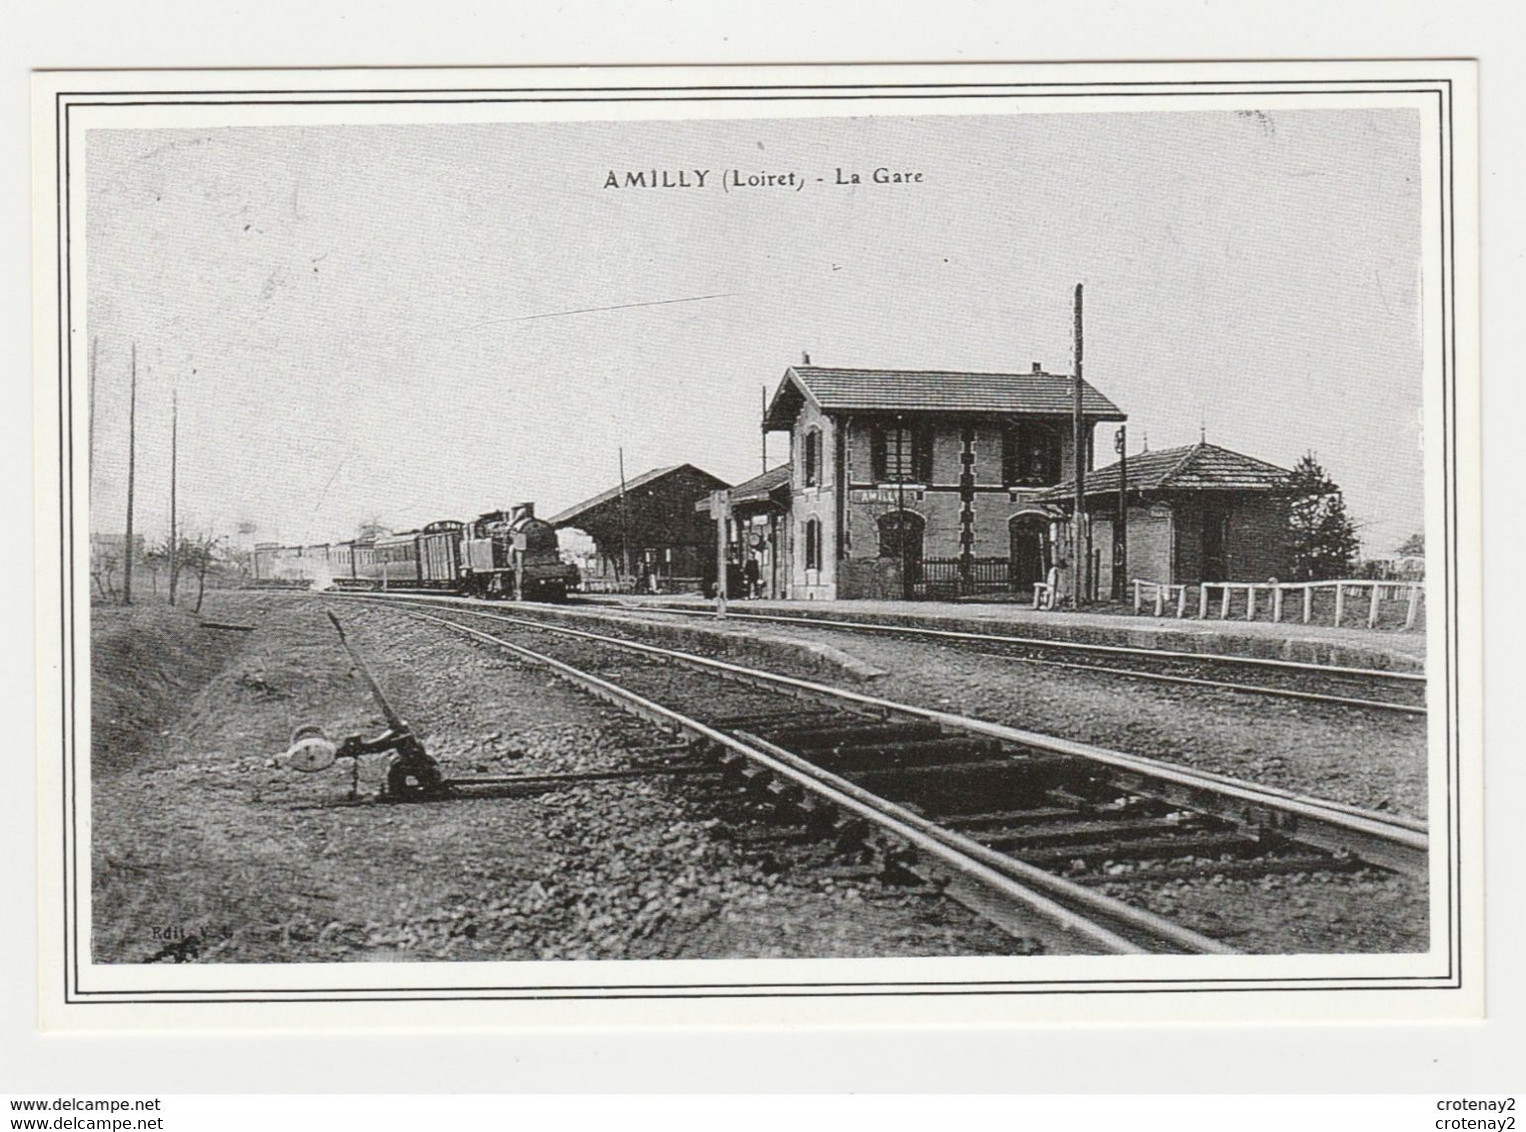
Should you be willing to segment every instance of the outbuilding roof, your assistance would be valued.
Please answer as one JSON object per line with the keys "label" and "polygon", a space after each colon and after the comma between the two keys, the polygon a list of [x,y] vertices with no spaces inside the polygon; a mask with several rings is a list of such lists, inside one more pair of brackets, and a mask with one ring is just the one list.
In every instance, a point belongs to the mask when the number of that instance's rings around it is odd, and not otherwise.
{"label": "outbuilding roof", "polygon": [[[1215,490],[1272,491],[1285,486],[1292,472],[1275,465],[1204,441],[1195,445],[1141,453],[1127,458],[1127,491],[1192,491]],[[1087,496],[1118,492],[1121,463],[1115,463],[1086,474]],[[1062,502],[1074,498],[1074,479],[1043,492],[1038,500]]]}
{"label": "outbuilding roof", "polygon": [[[789,366],[769,406],[766,423],[770,430],[789,429],[804,400],[825,411],[986,413],[1016,415],[1069,415],[1073,410],[1074,389],[1072,376],[1038,371],[1003,373],[929,370],[899,370]],[[1125,421],[1126,415],[1089,383],[1083,382],[1083,415],[1094,420]]]}

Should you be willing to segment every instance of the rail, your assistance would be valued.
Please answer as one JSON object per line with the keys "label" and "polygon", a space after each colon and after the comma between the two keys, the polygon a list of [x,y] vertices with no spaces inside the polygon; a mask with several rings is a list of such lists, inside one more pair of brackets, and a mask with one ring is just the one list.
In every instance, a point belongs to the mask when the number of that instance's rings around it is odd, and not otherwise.
{"label": "rail", "polygon": [[[773,687],[855,708],[925,720],[949,729],[985,736],[1031,750],[1085,760],[1160,798],[1241,821],[1249,810],[1261,813],[1272,827],[1294,840],[1328,851],[1349,851],[1368,861],[1413,876],[1423,876],[1427,870],[1428,838],[1424,822],[1363,810],[1225,776],[978,719],[912,705],[640,642],[551,624],[539,619],[488,612],[476,608],[459,610],[487,620],[517,624],[709,670],[748,683]],[[376,597],[368,599],[406,605],[409,601]]]}

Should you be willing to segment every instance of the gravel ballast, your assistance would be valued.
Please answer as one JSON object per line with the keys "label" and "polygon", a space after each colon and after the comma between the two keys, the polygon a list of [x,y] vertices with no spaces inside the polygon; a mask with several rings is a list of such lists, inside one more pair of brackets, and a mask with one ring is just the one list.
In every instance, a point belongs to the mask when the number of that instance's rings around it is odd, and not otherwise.
{"label": "gravel ballast", "polygon": [[[419,804],[347,804],[349,763],[309,776],[277,765],[294,727],[317,722],[333,737],[382,730],[380,715],[352,673],[319,601],[304,597],[235,594],[209,599],[208,615],[258,628],[155,740],[128,754],[103,737],[94,752],[93,955],[101,962],[189,961],[250,962],[437,959],[702,958],[1021,954],[1026,947],[932,890],[889,884],[818,842],[794,844],[742,812],[719,817],[720,785],[660,778],[586,783],[525,797],[464,799]],[[396,705],[449,775],[566,773],[628,766],[671,739],[533,668],[395,612],[339,608],[348,630]],[[360,796],[375,795],[383,768],[375,758],[361,762]]]}

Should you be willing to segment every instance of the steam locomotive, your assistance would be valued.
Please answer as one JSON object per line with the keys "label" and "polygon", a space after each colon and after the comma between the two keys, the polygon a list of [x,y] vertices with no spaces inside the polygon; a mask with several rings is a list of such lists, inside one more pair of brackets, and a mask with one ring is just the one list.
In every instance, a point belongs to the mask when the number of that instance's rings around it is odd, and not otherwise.
{"label": "steam locomotive", "polygon": [[432,522],[422,529],[340,543],[290,547],[262,544],[254,549],[255,580],[268,583],[379,590],[396,589],[435,589],[491,598],[551,601],[560,600],[580,581],[577,568],[561,560],[555,527],[535,517],[533,503],[520,503],[508,511],[490,511],[467,523],[451,520]]}

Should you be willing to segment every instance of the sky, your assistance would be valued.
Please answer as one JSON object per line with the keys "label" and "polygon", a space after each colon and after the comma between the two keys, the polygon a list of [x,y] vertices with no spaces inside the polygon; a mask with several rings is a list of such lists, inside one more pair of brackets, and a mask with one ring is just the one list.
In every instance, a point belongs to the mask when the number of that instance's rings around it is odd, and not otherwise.
{"label": "sky", "polygon": [[[337,542],[371,518],[398,529],[533,500],[548,515],[618,482],[620,449],[627,475],[686,461],[735,483],[760,471],[759,400],[806,351],[817,366],[1070,371],[1073,285],[1086,285],[1085,377],[1128,413],[1129,452],[1209,441],[1288,467],[1311,450],[1344,490],[1369,554],[1386,554],[1422,525],[1419,117],[1406,110],[1300,110],[611,122],[387,125],[93,131],[87,140],[86,288],[93,353],[92,531],[123,529],[131,347],[139,357],[137,528],[154,536],[168,528],[170,395],[179,395],[179,504],[186,529],[216,535],[250,523],[260,541]],[[627,171],[684,172],[694,188],[624,187]],[[722,188],[727,172],[796,176],[799,186]],[[922,176],[899,184],[873,184],[876,167]],[[786,437],[774,435],[770,464],[787,455]]]}

